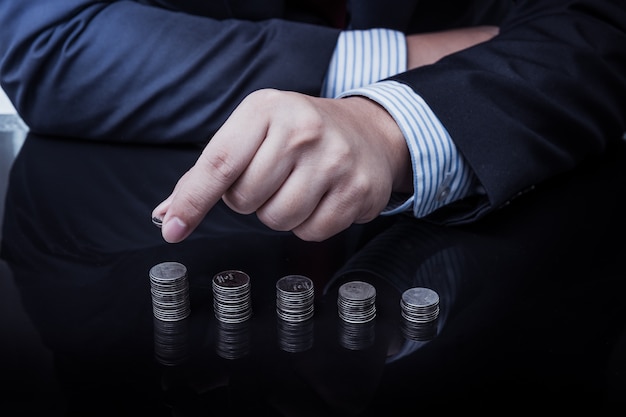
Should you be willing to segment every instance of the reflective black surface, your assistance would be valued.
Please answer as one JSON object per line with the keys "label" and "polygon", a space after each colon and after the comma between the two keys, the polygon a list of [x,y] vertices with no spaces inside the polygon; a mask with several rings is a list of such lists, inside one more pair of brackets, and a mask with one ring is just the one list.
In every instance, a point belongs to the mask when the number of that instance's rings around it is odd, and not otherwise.
{"label": "reflective black surface", "polygon": [[[220,204],[188,240],[175,246],[165,243],[150,218],[151,209],[169,193],[178,178],[195,161],[200,149],[112,145],[32,136],[28,137],[11,169],[3,219],[0,299],[2,342],[0,346],[1,400],[3,415],[298,416],[339,416],[410,415],[458,408],[508,411],[548,405],[561,411],[586,406],[626,411],[626,254],[625,233],[626,150],[621,147],[578,171],[541,186],[488,219],[472,226],[444,228],[406,217],[381,218],[320,243],[304,243],[288,233],[270,232],[252,216],[236,215]],[[163,323],[153,318],[148,270],[162,261],[178,261],[188,266],[192,314],[181,322]],[[212,313],[212,275],[227,269],[241,269],[251,276],[253,317],[239,327],[220,324]],[[299,325],[284,325],[275,314],[276,281],[286,274],[303,274],[315,281],[315,318]],[[377,318],[368,324],[357,326],[344,324],[337,316],[337,290],[341,283],[355,279],[370,282],[377,290]],[[399,300],[403,290],[421,285],[438,291],[441,305],[439,320],[430,328],[414,328],[401,319]]]}

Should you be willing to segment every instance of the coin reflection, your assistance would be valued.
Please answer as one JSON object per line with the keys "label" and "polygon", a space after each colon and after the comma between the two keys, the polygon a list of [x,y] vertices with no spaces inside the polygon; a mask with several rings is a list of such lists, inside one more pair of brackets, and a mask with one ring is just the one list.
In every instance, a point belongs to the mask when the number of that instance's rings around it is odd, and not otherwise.
{"label": "coin reflection", "polygon": [[216,345],[215,349],[217,355],[225,359],[232,360],[241,358],[246,356],[250,353],[251,347],[251,339],[250,322],[246,321],[237,323],[230,323],[221,321],[217,321],[216,332]]}
{"label": "coin reflection", "polygon": [[438,333],[438,319],[423,323],[411,321],[403,317],[400,327],[402,334],[406,339],[414,341],[429,341],[435,338]]}
{"label": "coin reflection", "polygon": [[349,350],[363,350],[372,346],[375,341],[375,319],[362,323],[353,323],[343,320],[339,320],[339,342],[341,346]]}
{"label": "coin reflection", "polygon": [[314,338],[314,320],[311,318],[307,320],[299,322],[290,322],[277,317],[277,323],[278,343],[281,350],[291,353],[296,353],[303,352],[309,349],[313,346]]}
{"label": "coin reflection", "polygon": [[184,363],[188,357],[188,351],[189,345],[188,341],[189,325],[189,318],[176,321],[167,321],[161,320],[155,317],[153,320],[154,326],[154,352],[156,360],[160,363],[167,366],[175,366]]}

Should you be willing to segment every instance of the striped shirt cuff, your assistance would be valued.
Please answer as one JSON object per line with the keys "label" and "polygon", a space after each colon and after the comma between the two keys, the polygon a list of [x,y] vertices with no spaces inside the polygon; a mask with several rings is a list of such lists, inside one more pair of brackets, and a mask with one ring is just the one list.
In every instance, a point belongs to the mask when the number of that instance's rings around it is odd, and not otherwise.
{"label": "striped shirt cuff", "polygon": [[393,195],[389,204],[382,214],[389,215],[411,210],[415,217],[424,217],[437,209],[469,195],[475,182],[475,176],[456,148],[447,131],[423,99],[407,85],[394,81],[383,81],[373,85],[344,92],[338,98],[354,95],[359,95],[367,97],[382,105],[392,116],[398,124],[408,145],[412,162],[414,195],[407,196]]}
{"label": "striped shirt cuff", "polygon": [[321,97],[332,98],[347,90],[362,87],[407,70],[407,57],[406,40],[403,33],[388,29],[370,29],[368,30],[347,30],[340,33],[321,92]]}

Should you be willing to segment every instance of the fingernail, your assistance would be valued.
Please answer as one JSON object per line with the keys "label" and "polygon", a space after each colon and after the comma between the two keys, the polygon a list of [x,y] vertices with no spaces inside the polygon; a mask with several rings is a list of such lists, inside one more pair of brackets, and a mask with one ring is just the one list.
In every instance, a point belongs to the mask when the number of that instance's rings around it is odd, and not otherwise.
{"label": "fingernail", "polygon": [[176,243],[182,241],[187,235],[188,228],[186,224],[181,219],[177,217],[169,218],[166,223],[162,227],[162,234],[164,239],[169,243]]}

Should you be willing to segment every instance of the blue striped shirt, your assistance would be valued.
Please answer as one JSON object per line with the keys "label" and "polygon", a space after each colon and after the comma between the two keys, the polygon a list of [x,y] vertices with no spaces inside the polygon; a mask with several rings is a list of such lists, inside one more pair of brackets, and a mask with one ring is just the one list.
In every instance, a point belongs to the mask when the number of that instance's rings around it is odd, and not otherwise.
{"label": "blue striped shirt", "polygon": [[385,29],[350,30],[341,32],[322,90],[321,96],[339,98],[355,95],[365,96],[377,102],[387,110],[399,125],[409,148],[413,171],[413,195],[393,195],[387,207],[381,214],[389,215],[412,210],[414,217],[423,217],[442,207],[477,191],[474,187],[478,182],[468,165],[457,150],[448,132],[424,100],[407,85],[393,81],[379,81],[407,70],[407,54],[405,37],[401,32]]}

